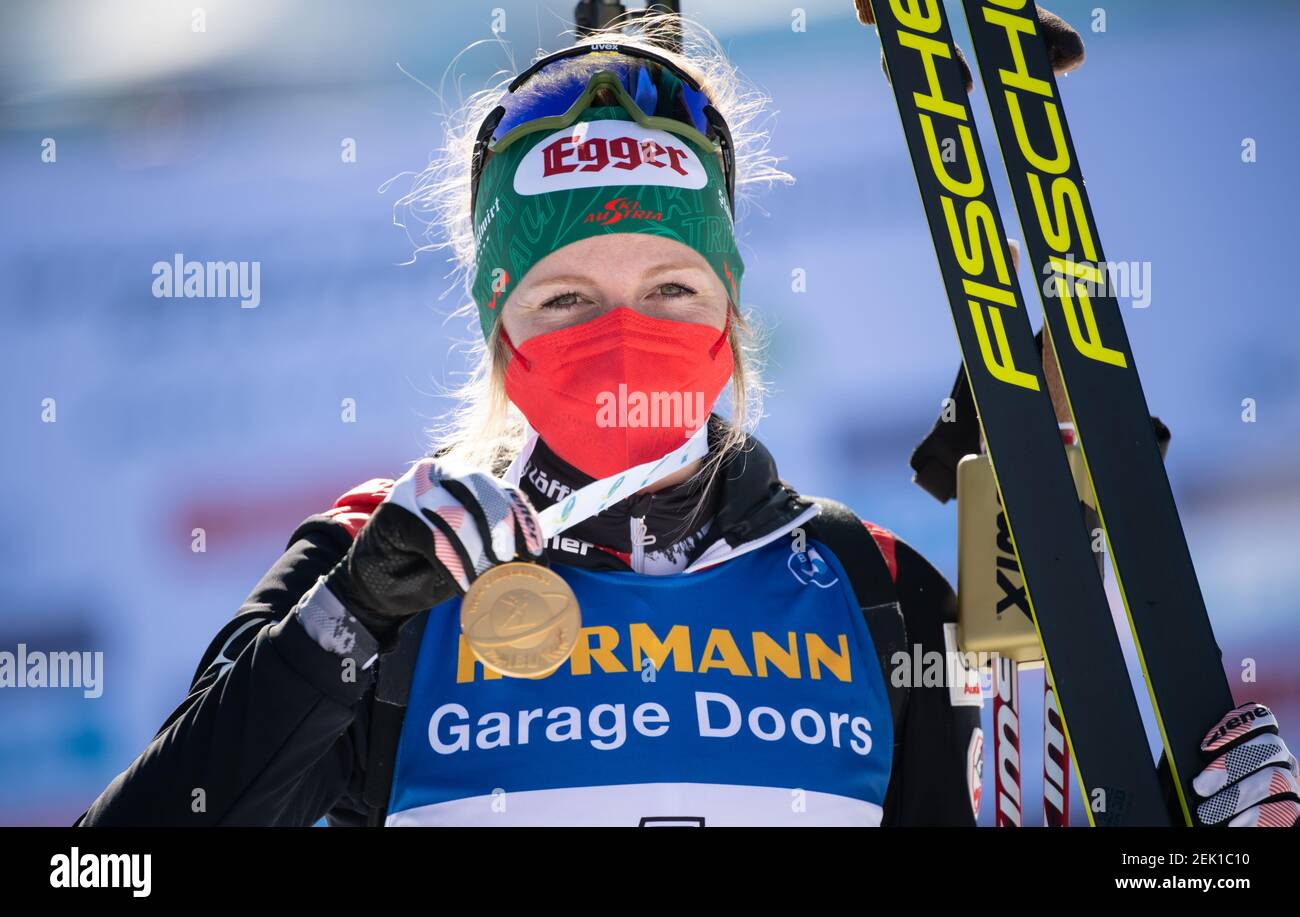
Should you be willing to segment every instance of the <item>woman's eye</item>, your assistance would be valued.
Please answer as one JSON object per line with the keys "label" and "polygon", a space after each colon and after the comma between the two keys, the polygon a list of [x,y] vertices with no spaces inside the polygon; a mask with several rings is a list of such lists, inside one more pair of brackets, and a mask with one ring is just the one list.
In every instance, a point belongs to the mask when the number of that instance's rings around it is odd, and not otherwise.
{"label": "woman's eye", "polygon": [[676,283],[665,283],[658,287],[660,294],[671,298],[675,298],[689,295],[693,295],[696,291],[684,285]]}
{"label": "woman's eye", "polygon": [[561,309],[570,308],[578,304],[579,294],[573,292],[569,292],[553,297],[542,304],[542,309],[555,308]]}

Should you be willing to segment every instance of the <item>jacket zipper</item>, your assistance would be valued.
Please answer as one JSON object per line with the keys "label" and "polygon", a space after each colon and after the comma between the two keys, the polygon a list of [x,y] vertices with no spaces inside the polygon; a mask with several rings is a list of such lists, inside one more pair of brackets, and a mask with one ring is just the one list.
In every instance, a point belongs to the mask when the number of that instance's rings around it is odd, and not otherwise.
{"label": "jacket zipper", "polygon": [[648,535],[644,517],[631,516],[630,520],[631,566],[634,572],[643,573],[645,566],[645,547],[654,544],[658,537],[654,535]]}

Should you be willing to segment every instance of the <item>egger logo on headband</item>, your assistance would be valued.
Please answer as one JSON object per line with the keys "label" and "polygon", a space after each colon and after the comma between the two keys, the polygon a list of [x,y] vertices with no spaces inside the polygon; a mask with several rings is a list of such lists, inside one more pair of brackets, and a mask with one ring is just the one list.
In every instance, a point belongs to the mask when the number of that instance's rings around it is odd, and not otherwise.
{"label": "egger logo on headband", "polygon": [[708,176],[698,156],[683,140],[668,132],[646,128],[632,121],[598,120],[580,122],[554,133],[532,147],[522,160],[514,176],[514,192],[523,195],[533,195],[574,189],[607,186],[658,185],[698,190],[706,185]]}

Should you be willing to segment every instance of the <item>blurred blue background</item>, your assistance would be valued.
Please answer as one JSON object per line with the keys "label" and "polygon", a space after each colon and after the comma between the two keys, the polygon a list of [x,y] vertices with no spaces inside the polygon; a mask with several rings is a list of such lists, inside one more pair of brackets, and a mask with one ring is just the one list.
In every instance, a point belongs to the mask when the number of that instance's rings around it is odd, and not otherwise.
{"label": "blurred blue background", "polygon": [[[205,31],[193,32],[190,3],[8,2],[0,12],[0,345],[5,448],[0,455],[6,523],[0,530],[0,648],[103,650],[105,694],[91,701],[75,690],[0,689],[0,824],[68,823],[139,752],[184,693],[203,648],[274,559],[297,522],[365,478],[394,475],[425,450],[424,428],[449,405],[436,394],[464,365],[452,342],[470,331],[443,318],[462,301],[440,256],[420,256],[391,216],[407,181],[377,189],[403,170],[419,170],[443,140],[439,109],[487,83],[494,71],[560,46],[573,3],[207,1]],[[1300,566],[1295,561],[1300,490],[1291,452],[1300,443],[1296,293],[1273,274],[1293,263],[1297,159],[1293,51],[1300,6],[1259,1],[1243,16],[1206,1],[1109,4],[1104,31],[1092,31],[1094,1],[1048,4],[1085,33],[1088,63],[1061,86],[1108,257],[1151,263],[1151,306],[1124,311],[1150,405],[1174,430],[1168,468],[1236,697],[1274,704],[1294,747],[1300,746]],[[911,541],[955,580],[955,514],[909,482],[908,453],[933,422],[958,365],[958,350],[875,35],[857,25],[847,0],[805,2],[807,31],[793,32],[787,3],[686,0],[686,12],[714,30],[743,72],[773,98],[773,147],[799,182],[764,195],[741,226],[747,270],[743,299],[771,329],[769,413],[759,430],[786,479],[805,492],[836,496]],[[261,261],[261,306],[242,310],[234,299],[155,299],[151,266],[178,253],[190,259]],[[1040,822],[1041,674],[1023,675],[1026,823]],[[456,61],[444,101],[433,94],[457,52],[492,36],[493,8],[504,9],[507,48],[484,43]],[[1004,184],[999,190],[1010,235],[1020,234]],[[983,822],[992,817],[992,766],[986,766]],[[969,50],[963,15],[949,3],[958,41]],[[356,423],[340,422],[342,399],[356,399]],[[193,528],[207,530],[207,552],[191,552]],[[1258,142],[1258,162],[1240,160],[1245,137]],[[1242,422],[1242,399],[1256,399],[1258,421]],[[795,268],[807,271],[807,293],[790,291]],[[990,152],[994,138],[980,99],[981,134]],[[356,163],[341,161],[343,138],[356,140]],[[1258,683],[1241,683],[1245,659],[1256,662]],[[53,398],[58,420],[42,423],[42,400]],[[42,162],[43,139],[56,141],[57,161]]]}

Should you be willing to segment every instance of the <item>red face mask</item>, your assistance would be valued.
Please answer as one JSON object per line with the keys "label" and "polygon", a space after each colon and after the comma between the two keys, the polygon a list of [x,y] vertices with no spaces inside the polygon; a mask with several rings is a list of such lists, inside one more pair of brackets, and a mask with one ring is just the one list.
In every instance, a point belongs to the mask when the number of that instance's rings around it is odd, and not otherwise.
{"label": "red face mask", "polygon": [[620,306],[591,321],[534,337],[516,349],[502,328],[502,335],[512,355],[505,374],[506,393],[548,446],[565,461],[595,478],[604,478],[667,455],[704,424],[713,405],[732,374],[734,363],[727,337],[731,320],[721,332],[707,325],[653,318]]}

